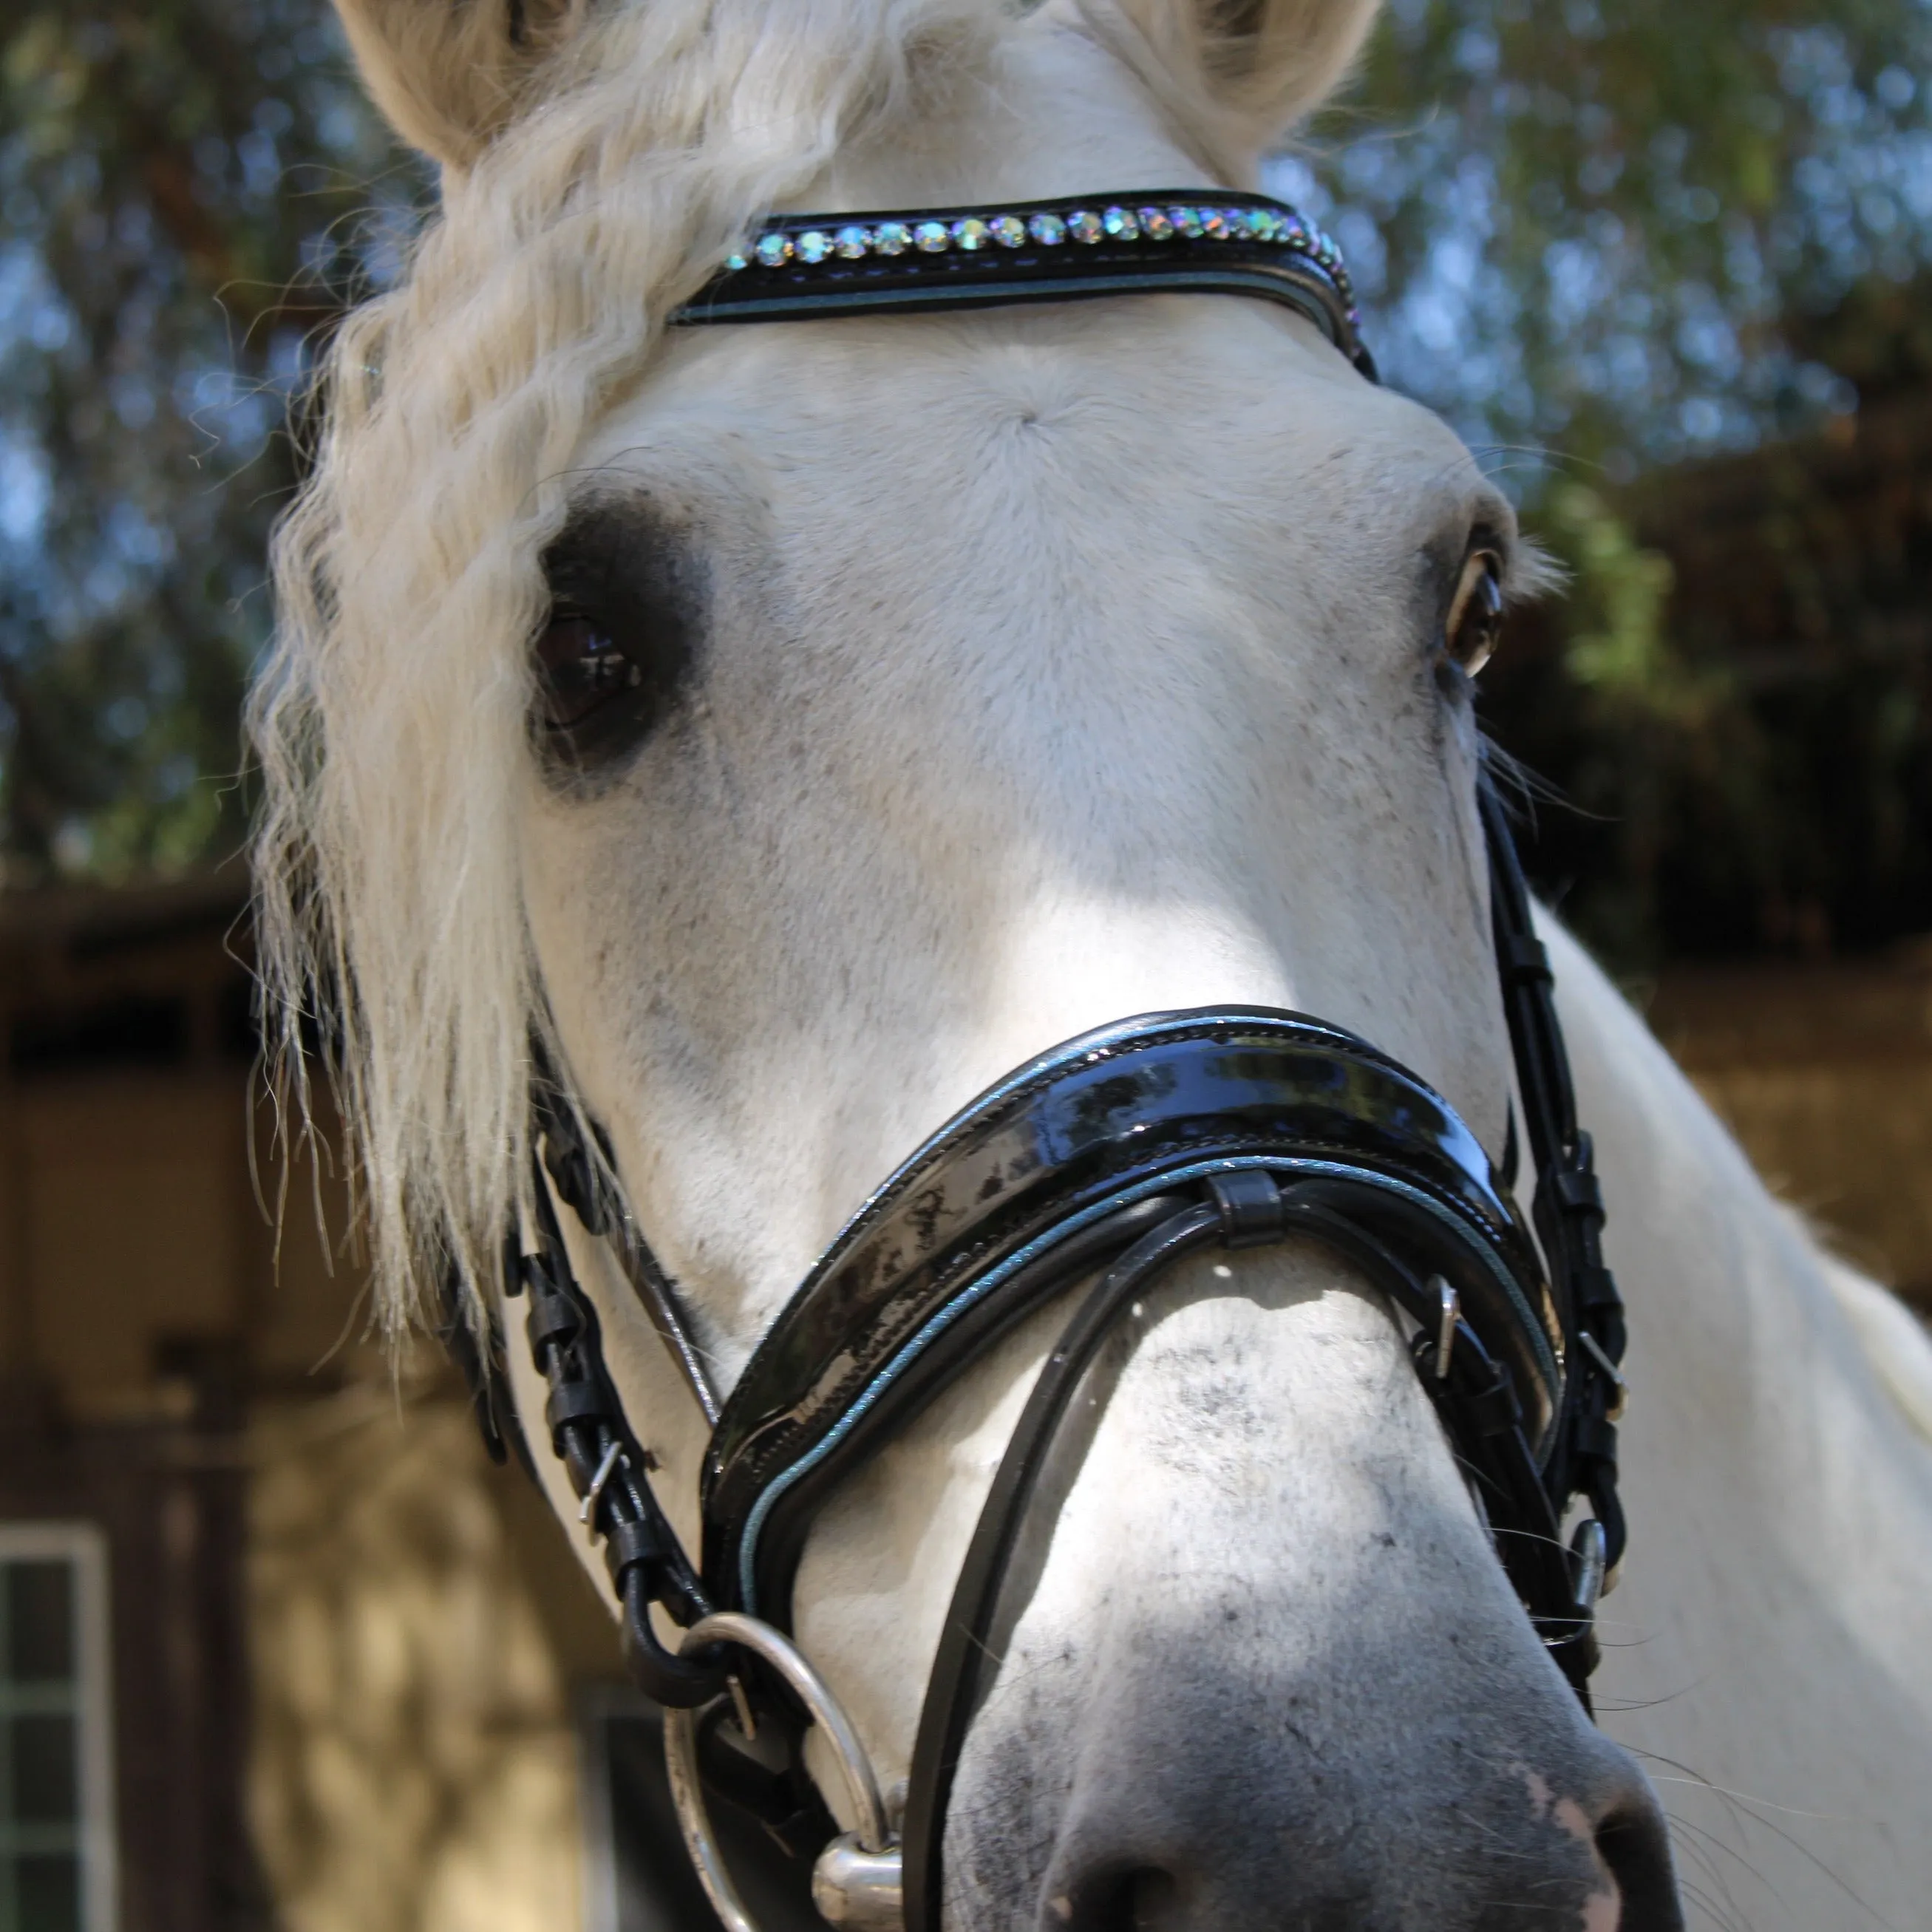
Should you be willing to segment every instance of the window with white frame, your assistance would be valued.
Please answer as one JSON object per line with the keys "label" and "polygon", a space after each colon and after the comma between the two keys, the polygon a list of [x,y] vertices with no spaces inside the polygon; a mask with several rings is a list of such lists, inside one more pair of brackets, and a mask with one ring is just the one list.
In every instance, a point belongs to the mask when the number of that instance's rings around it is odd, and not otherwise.
{"label": "window with white frame", "polygon": [[113,1932],[115,1915],[105,1540],[98,1528],[79,1523],[0,1523],[0,1932]]}

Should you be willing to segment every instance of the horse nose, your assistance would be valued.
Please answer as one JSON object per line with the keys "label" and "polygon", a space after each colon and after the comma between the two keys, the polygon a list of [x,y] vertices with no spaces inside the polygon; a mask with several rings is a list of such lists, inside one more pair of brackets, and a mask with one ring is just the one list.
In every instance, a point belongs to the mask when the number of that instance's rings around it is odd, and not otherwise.
{"label": "horse nose", "polygon": [[1466,1778],[1424,1813],[1364,1802],[1339,1815],[1333,1802],[1298,1803],[1294,1793],[1266,1794],[1230,1785],[1216,1831],[1176,1835],[1177,1820],[1142,1815],[1119,1843],[1076,1828],[1082,1855],[1049,1877],[1037,1932],[1403,1932],[1424,1925],[1439,1932],[1683,1932],[1666,1820],[1647,1783],[1626,1754],[1604,1741],[1582,1766],[1586,1795],[1573,1796],[1519,1762],[1496,1767],[1498,1774],[1472,1792]]}

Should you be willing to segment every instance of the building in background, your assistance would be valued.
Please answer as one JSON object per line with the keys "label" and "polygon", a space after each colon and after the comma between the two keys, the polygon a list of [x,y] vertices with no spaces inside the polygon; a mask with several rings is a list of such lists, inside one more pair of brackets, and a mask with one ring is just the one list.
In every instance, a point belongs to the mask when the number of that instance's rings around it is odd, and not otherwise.
{"label": "building in background", "polygon": [[[366,1342],[354,1267],[328,1263],[300,1168],[279,1250],[256,1190],[276,1175],[271,1113],[255,1082],[238,877],[219,875],[163,889],[22,894],[0,900],[0,1932],[694,1932],[708,1922],[676,1852],[645,1715],[622,1686],[615,1634],[545,1505],[518,1470],[488,1462],[454,1378],[422,1350],[395,1369]],[[1653,1005],[1659,1025],[1790,1198],[1836,1226],[1855,1257],[1921,1290],[1932,1284],[1932,976],[1904,956],[1888,964],[1707,968],[1665,976]],[[340,1233],[342,1192],[325,1172],[317,1192]]]}
{"label": "building in background", "polygon": [[[274,1174],[268,1110],[254,1085],[248,980],[235,950],[241,881],[223,876],[155,891],[38,894],[0,902],[0,1928],[13,1932],[222,1932],[280,1924],[294,1932],[548,1932],[582,1923],[585,1892],[575,1694],[619,1675],[614,1634],[543,1505],[520,1474],[490,1466],[448,1372],[426,1358],[392,1370],[364,1342],[355,1270],[329,1267],[306,1201],[289,1215],[279,1254],[254,1180]],[[325,1180],[321,1194],[340,1230],[341,1190]]]}

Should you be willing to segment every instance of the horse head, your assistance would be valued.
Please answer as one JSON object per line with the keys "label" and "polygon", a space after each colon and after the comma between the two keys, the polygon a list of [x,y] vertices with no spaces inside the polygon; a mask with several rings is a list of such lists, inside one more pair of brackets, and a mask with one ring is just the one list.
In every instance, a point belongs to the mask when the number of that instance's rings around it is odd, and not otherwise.
{"label": "horse head", "polygon": [[[1509,1132],[1511,1051],[1496,986],[1471,692],[1502,602],[1538,578],[1508,503],[1440,421],[1363,375],[1310,318],[1278,303],[1167,290],[981,310],[696,329],[667,325],[773,210],[874,211],[1234,190],[1348,68],[1373,10],[1364,0],[614,0],[491,7],[340,0],[368,84],[402,132],[442,164],[442,204],[400,281],[350,319],[335,347],[315,472],[278,538],[281,630],[253,713],[268,794],[260,848],[263,958],[292,1015],[329,1003],[385,1309],[400,1323],[450,1270],[478,1336],[500,1322],[517,1403],[560,1514],[577,1498],[538,1423],[544,1392],[500,1274],[502,1234],[552,1214],[531,1179],[533,1039],[611,1199],[649,1239],[715,1386],[729,1390],[810,1264],[906,1151],[1013,1066],[1123,1016],[1234,1004],[1321,1015],[1412,1069],[1498,1157]],[[945,1923],[968,1928],[1677,1926],[1662,1820],[1635,1763],[1596,1731],[1528,1618],[1378,1283],[1329,1244],[1298,1239],[1187,1255],[1120,1312],[1058,1435],[1006,1577],[992,1668],[958,1753],[944,1817]],[[1018,1320],[824,1498],[797,1552],[791,1623],[891,1792],[912,1770],[922,1697],[988,1486],[1068,1306],[1061,1296]],[[707,1426],[611,1252],[568,1211],[557,1226],[672,1525],[694,1552]]]}

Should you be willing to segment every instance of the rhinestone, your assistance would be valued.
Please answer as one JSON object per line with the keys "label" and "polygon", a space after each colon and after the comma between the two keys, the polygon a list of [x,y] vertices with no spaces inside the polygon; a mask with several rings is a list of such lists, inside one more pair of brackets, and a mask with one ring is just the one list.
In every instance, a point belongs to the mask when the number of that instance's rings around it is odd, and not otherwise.
{"label": "rhinestone", "polygon": [[727,257],[724,266],[726,273],[734,273],[742,271],[749,266],[748,258],[742,254],[735,253]]}
{"label": "rhinestone", "polygon": [[945,252],[951,245],[951,235],[947,226],[944,222],[929,220],[917,224],[911,231],[914,244],[922,251],[931,253]]}
{"label": "rhinestone", "polygon": [[797,258],[806,263],[814,265],[823,262],[830,256],[833,249],[832,238],[824,231],[812,229],[800,234],[795,244]]}
{"label": "rhinestone", "polygon": [[1204,208],[1200,212],[1203,231],[1210,238],[1221,241],[1229,239],[1231,231],[1228,216],[1222,210]]}
{"label": "rhinestone", "polygon": [[1010,214],[999,214],[992,218],[988,225],[992,238],[1004,248],[1016,249],[1024,245],[1028,233],[1026,224],[1017,217]]}
{"label": "rhinestone", "polygon": [[1067,218],[1067,231],[1076,242],[1092,246],[1102,240],[1106,232],[1102,217],[1091,211],[1080,210],[1072,212]]}
{"label": "rhinestone", "polygon": [[1147,207],[1137,211],[1141,233],[1148,238],[1158,242],[1172,239],[1175,232],[1174,225],[1167,213],[1158,208]]}
{"label": "rhinestone", "polygon": [[1241,230],[1247,238],[1263,242],[1271,242],[1276,239],[1280,225],[1278,217],[1266,209],[1251,209],[1244,212],[1241,218]]}
{"label": "rhinestone", "polygon": [[912,231],[907,224],[897,221],[887,221],[880,224],[874,232],[872,239],[872,250],[878,254],[890,256],[902,254],[911,244],[914,238]]}
{"label": "rhinestone", "polygon": [[850,224],[839,227],[832,238],[836,253],[842,258],[850,260],[863,258],[871,245],[872,238],[866,227],[856,224]]}
{"label": "rhinestone", "polygon": [[1040,213],[1031,217],[1028,224],[1028,231],[1035,242],[1042,246],[1054,247],[1062,244],[1067,238],[1067,225],[1060,217],[1049,213]]}
{"label": "rhinestone", "polygon": [[1202,219],[1199,212],[1192,207],[1178,206],[1168,210],[1174,226],[1182,236],[1190,238],[1198,238],[1203,232]]}
{"label": "rhinestone", "polygon": [[1133,212],[1124,208],[1113,206],[1107,208],[1102,216],[1102,226],[1108,236],[1116,240],[1132,240],[1138,238],[1140,232],[1139,225]]}
{"label": "rhinestone", "polygon": [[966,218],[954,223],[951,230],[951,237],[955,245],[965,252],[976,252],[986,248],[991,239],[991,231],[986,222],[977,218]]}
{"label": "rhinestone", "polygon": [[794,249],[790,240],[782,233],[773,232],[760,236],[757,242],[754,252],[760,264],[769,268],[781,267],[793,256]]}

